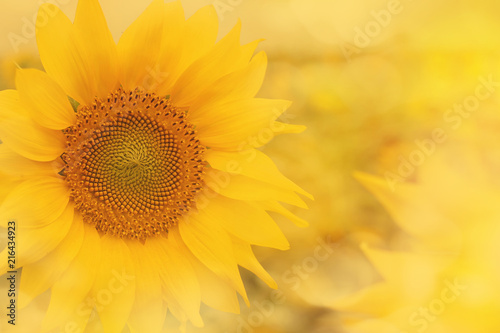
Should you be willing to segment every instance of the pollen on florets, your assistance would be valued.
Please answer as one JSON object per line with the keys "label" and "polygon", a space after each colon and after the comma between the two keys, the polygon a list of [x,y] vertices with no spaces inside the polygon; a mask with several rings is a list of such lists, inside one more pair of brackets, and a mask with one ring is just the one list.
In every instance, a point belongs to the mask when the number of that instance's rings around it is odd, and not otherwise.
{"label": "pollen on florets", "polygon": [[82,214],[84,221],[93,225],[98,231],[124,238],[141,239],[167,232],[169,228],[177,223],[180,217],[194,207],[196,194],[203,188],[204,161],[203,156],[205,149],[197,138],[193,125],[186,120],[186,112],[177,109],[169,103],[168,99],[159,97],[154,94],[137,91],[126,92],[120,89],[103,100],[97,98],[91,106],[79,106],[77,113],[77,121],[75,125],[64,130],[66,137],[66,148],[63,159],[67,165],[64,174],[77,210]]}

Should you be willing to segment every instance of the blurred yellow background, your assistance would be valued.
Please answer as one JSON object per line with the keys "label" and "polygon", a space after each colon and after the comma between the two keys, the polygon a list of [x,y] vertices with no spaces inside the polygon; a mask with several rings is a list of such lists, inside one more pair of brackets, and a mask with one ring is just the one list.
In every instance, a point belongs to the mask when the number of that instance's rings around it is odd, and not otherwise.
{"label": "blurred yellow background", "polygon": [[[283,219],[279,221],[291,243],[291,251],[258,250],[256,254],[280,285],[279,293],[275,294],[247,272],[243,272],[253,305],[239,315],[225,314],[204,307],[205,329],[188,328],[188,332],[300,333],[373,332],[498,333],[500,329],[498,293],[500,248],[495,208],[498,204],[500,133],[500,2],[491,0],[182,0],[187,17],[206,4],[216,5],[220,20],[220,36],[225,35],[240,18],[243,24],[242,43],[264,38],[259,48],[269,55],[268,74],[259,96],[292,100],[294,104],[282,121],[308,126],[304,134],[279,136],[264,149],[286,175],[315,196],[308,211],[294,210],[296,214],[310,222],[310,228],[298,229]],[[40,67],[32,28],[39,1],[1,0],[0,53],[0,89],[12,88],[16,63],[23,67]],[[150,3],[142,0],[100,0],[103,10],[116,42],[127,27]],[[458,276],[470,282],[464,296],[441,311],[436,311],[443,289]],[[52,0],[70,17],[74,17],[77,0]],[[363,175],[356,179],[353,174],[358,171],[378,176],[376,180]],[[417,311],[430,306],[429,320]],[[98,322],[89,326],[88,332],[99,332]],[[165,327],[176,331],[178,324],[172,320]],[[390,256],[397,252],[404,256],[396,260]],[[411,256],[422,256],[414,266]],[[450,234],[461,239],[457,246]],[[442,255],[447,263],[437,262]]]}

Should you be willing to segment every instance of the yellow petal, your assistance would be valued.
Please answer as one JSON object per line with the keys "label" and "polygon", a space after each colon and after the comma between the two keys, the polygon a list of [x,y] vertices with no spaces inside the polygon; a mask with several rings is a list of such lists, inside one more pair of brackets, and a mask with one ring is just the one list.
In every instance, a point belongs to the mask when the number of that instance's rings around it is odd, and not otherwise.
{"label": "yellow petal", "polygon": [[192,214],[179,223],[179,231],[183,240],[191,252],[205,265],[217,275],[224,279],[234,287],[248,303],[245,291],[237,266],[233,252],[231,240],[226,231],[219,225],[217,220],[207,214],[204,214],[204,210],[200,210],[198,214]]}
{"label": "yellow petal", "polygon": [[19,92],[16,90],[4,90],[0,92],[0,123],[5,120],[22,115],[27,117],[27,112],[22,107],[20,101]]}
{"label": "yellow petal", "polygon": [[432,201],[428,200],[424,192],[420,192],[418,187],[407,184],[398,184],[397,191],[392,190],[390,181],[388,180],[361,173],[356,173],[355,176],[364,186],[372,192],[385,207],[394,219],[397,224],[406,231],[415,236],[425,240],[440,248],[451,250],[456,249],[460,249],[462,245],[462,232],[456,224],[443,215],[439,208],[434,207]]}
{"label": "yellow petal", "polygon": [[[48,307],[50,299],[50,291],[48,291],[39,296],[34,302],[27,307],[23,309],[16,309],[16,319],[21,318],[29,318],[29,320],[15,320],[15,326],[11,325],[6,322],[2,326],[2,332],[39,332],[40,330],[41,323]],[[8,294],[7,284],[5,284],[6,288],[0,288],[2,293]],[[10,301],[6,298],[3,299],[7,302]],[[19,274],[17,278],[19,280]]]}
{"label": "yellow petal", "polygon": [[[157,88],[158,95],[172,95],[172,88],[183,72],[196,60],[207,53],[214,45],[217,37],[218,29],[218,19],[214,6],[210,5],[202,8],[182,24],[181,33],[171,36],[177,32],[176,25],[170,26],[168,23],[164,25],[174,30],[165,33],[159,63],[159,74],[162,74],[162,79]],[[177,14],[182,10],[176,7]],[[178,22],[176,17],[173,19]],[[166,10],[172,11],[172,8]]]}
{"label": "yellow petal", "polygon": [[40,260],[32,264],[24,266],[20,284],[19,303],[20,308],[27,306],[33,299],[54,285],[59,279],[69,266],[80,250],[84,236],[84,227],[81,220],[76,220],[76,215],[67,235],[56,248]]}
{"label": "yellow petal", "polygon": [[[159,307],[153,309],[154,314],[143,313],[143,315],[148,316],[152,318],[154,317],[154,321],[147,321],[145,317],[139,318],[140,314],[138,314],[132,311],[127,324],[130,333],[155,332],[166,332],[163,330],[169,309],[165,301],[162,302],[154,305]],[[157,295],[162,299],[161,288],[160,288]]]}
{"label": "yellow petal", "polygon": [[63,89],[67,94],[82,104],[90,105],[94,99],[96,93],[93,70],[85,56],[87,51],[83,49],[79,39],[75,32],[74,26],[59,8],[51,4],[42,4],[37,17],[36,32],[37,42],[41,60],[46,71]]}
{"label": "yellow petal", "polygon": [[79,0],[74,23],[75,37],[79,42],[80,50],[83,54],[86,63],[91,69],[90,77],[93,95],[104,99],[109,93],[117,88],[118,82],[118,62],[117,49],[107,24],[98,0]]}
{"label": "yellow petal", "polygon": [[132,263],[130,250],[126,244],[122,239],[105,235],[101,240],[101,260],[90,295],[95,301],[96,310],[101,320],[104,332],[121,332],[126,324],[135,300],[136,290],[136,273]]}
{"label": "yellow petal", "polygon": [[202,301],[210,307],[220,311],[221,311],[239,314],[240,310],[237,294],[233,287],[223,279],[215,274],[197,259],[188,257],[195,271],[200,283]]}
{"label": "yellow petal", "polygon": [[[90,307],[85,306],[83,305],[79,306],[79,310],[71,312],[63,318],[62,315],[63,311],[69,307],[72,301],[65,302],[65,298],[62,298],[63,304],[57,304],[59,317],[53,314],[52,313],[49,320],[49,314],[45,315],[42,328],[41,333],[66,332],[91,332],[85,330],[93,320],[98,320],[98,318],[94,317]],[[67,289],[65,296],[70,295],[70,299],[74,297],[74,281],[71,289]],[[79,289],[81,285],[79,281]],[[51,295],[55,295],[53,291]],[[57,328],[54,332],[53,328]]]}
{"label": "yellow petal", "polygon": [[193,102],[190,108],[190,115],[191,119],[206,119],[205,110],[215,109],[217,105],[223,104],[229,101],[241,99],[246,99],[255,97],[261,86],[265,75],[267,64],[267,57],[264,52],[260,52],[254,57],[248,65],[241,69],[226,75],[217,80],[199,95]]}
{"label": "yellow petal", "polygon": [[[183,47],[180,65],[181,68],[185,68],[192,63],[194,59],[197,59],[206,54],[214,45],[217,37],[218,29],[218,17],[215,9],[211,4],[200,9],[186,21],[185,29],[183,33],[183,43],[185,43]],[[201,30],[200,27],[204,27]]]}
{"label": "yellow petal", "polygon": [[291,105],[290,101],[262,99],[247,99],[232,101],[211,109],[205,109],[203,119],[190,119],[191,122],[197,126],[198,137],[203,144],[218,150],[235,151],[246,149],[256,146],[269,141],[275,136],[275,120]]}
{"label": "yellow petal", "polygon": [[269,127],[272,129],[273,135],[259,135],[259,140],[253,140],[249,146],[253,148],[258,148],[263,146],[267,144],[276,136],[282,134],[294,134],[301,133],[307,129],[307,127],[302,125],[297,125],[275,121],[273,121]]}
{"label": "yellow petal", "polygon": [[200,215],[207,216],[213,221],[217,221],[222,226],[233,235],[251,244],[285,250],[289,249],[289,245],[288,241],[274,221],[264,210],[250,205],[244,202],[219,196],[211,199],[208,205],[200,209]]}
{"label": "yellow petal", "polygon": [[179,78],[172,89],[171,98],[173,102],[176,106],[190,106],[199,94],[213,84],[219,78],[225,75],[241,68],[247,63],[250,58],[249,54],[244,54],[240,45],[240,39],[241,23],[239,23],[232,29],[230,33],[223,38],[215,45],[213,49],[204,56],[193,63]]}
{"label": "yellow petal", "polygon": [[[26,229],[18,228],[16,234],[16,255],[15,266],[18,268],[40,260],[57,247],[67,234],[71,226],[73,220],[74,208],[72,204],[69,204],[62,214],[52,223],[43,227],[31,229]],[[7,270],[7,260],[6,260],[0,264],[0,274],[4,274]],[[4,256],[4,254],[8,249],[7,247],[2,255]]]}
{"label": "yellow petal", "polygon": [[65,147],[65,139],[62,132],[48,129],[37,124],[27,117],[19,117],[16,119],[9,119],[0,123],[0,137],[4,144],[17,153],[27,158],[37,161],[44,162],[56,160],[64,151]]}
{"label": "yellow petal", "polygon": [[[9,175],[3,174],[5,173],[0,172],[0,204],[2,204],[6,197],[10,194],[13,189],[17,187],[20,183],[20,181]],[[0,220],[0,227],[5,228],[7,228],[7,223],[10,221],[3,219],[5,220]]]}
{"label": "yellow petal", "polygon": [[31,120],[28,113],[22,106],[19,97],[18,91],[7,90],[0,92],[0,138],[5,145],[16,152],[27,158],[39,161],[51,161],[58,157],[64,150],[64,137],[61,132],[48,129],[42,127]]}
{"label": "yellow petal", "polygon": [[[206,54],[214,45],[216,41],[219,27],[217,14],[215,9],[211,4],[200,9],[186,21],[185,29],[183,33],[184,44],[180,61],[180,68],[186,68],[195,60]],[[203,26],[203,30],[199,28]]]}
{"label": "yellow petal", "polygon": [[61,88],[45,73],[41,71],[32,69],[17,70],[16,79],[16,86],[19,92],[19,95],[24,107],[28,110],[32,118],[40,125],[50,129],[61,130],[74,124],[76,120],[76,116],[67,96]]}
{"label": "yellow petal", "polygon": [[305,220],[296,216],[296,215],[292,213],[277,202],[269,201],[258,201],[260,202],[256,202],[252,203],[255,204],[264,209],[268,211],[272,211],[280,214],[292,221],[296,225],[303,228],[309,226],[309,223]]}
{"label": "yellow petal", "polygon": [[426,253],[416,253],[393,252],[372,248],[366,245],[362,245],[362,249],[383,277],[391,284],[401,286],[401,289],[408,300],[412,299],[426,298],[429,293],[433,292],[437,278],[442,272],[456,257],[455,255],[434,253],[424,254]]}
{"label": "yellow petal", "polygon": [[[163,8],[164,16],[164,20],[160,53],[156,67],[151,70],[149,80],[145,80],[146,90],[151,90],[162,96],[168,95],[173,84],[183,70],[179,65],[182,55],[184,47],[191,42],[182,37],[186,25],[183,8],[180,0],[169,2],[165,3]],[[189,58],[194,54],[188,54]]]}
{"label": "yellow petal", "polygon": [[278,288],[277,284],[267,271],[266,271],[255,257],[252,250],[250,245],[238,239],[233,238],[233,244],[235,256],[237,260],[239,265],[249,270],[258,276],[262,280],[270,287],[274,289]]}
{"label": "yellow petal", "polygon": [[233,174],[240,175],[266,182],[282,188],[294,191],[313,199],[311,195],[284,176],[283,176],[274,163],[266,154],[254,149],[238,152],[226,152],[211,149],[206,153],[205,158],[210,164],[212,168]]}
{"label": "yellow petal", "polygon": [[190,320],[196,327],[203,327],[203,322],[200,314],[201,292],[199,282],[194,270],[189,260],[186,260],[186,256],[192,256],[180,237],[178,229],[176,228],[169,231],[168,239],[161,238],[152,239],[146,243],[155,249],[157,262],[156,264],[159,269],[161,278],[163,291],[170,310],[174,313],[179,320]]}
{"label": "yellow petal", "polygon": [[17,221],[19,228],[39,228],[48,225],[57,219],[63,213],[67,206],[69,201],[69,192],[64,182],[54,177],[45,177],[41,178],[34,178],[26,180],[15,188],[6,198],[0,207],[0,220]]}
{"label": "yellow petal", "polygon": [[94,305],[90,298],[87,296],[94,282],[97,269],[100,265],[101,251],[100,239],[98,233],[93,226],[84,222],[79,214],[75,214],[74,222],[83,225],[84,231],[84,238],[80,251],[62,276],[57,280],[52,288],[50,304],[42,326],[44,332],[50,332],[56,327],[61,326],[64,330],[69,327],[73,330],[83,332],[86,326]]}
{"label": "yellow petal", "polygon": [[295,192],[282,189],[274,185],[255,180],[245,176],[239,175],[234,175],[213,169],[207,169],[206,179],[205,179],[207,186],[216,192],[232,199],[252,201],[263,201],[267,200],[272,201],[278,201],[294,205],[306,209],[307,205]]}
{"label": "yellow petal", "polygon": [[24,180],[29,177],[54,175],[61,170],[51,163],[45,162],[38,162],[25,158],[11,150],[4,144],[0,144],[0,172],[19,180]]}
{"label": "yellow petal", "polygon": [[153,71],[157,68],[159,54],[161,47],[164,19],[164,6],[162,0],[154,0],[140,16],[137,20],[130,25],[120,38],[118,45],[118,53],[120,65],[120,81],[125,89],[132,90],[138,87],[147,88]]}
{"label": "yellow petal", "polygon": [[156,261],[155,259],[158,254],[148,243],[144,245],[137,241],[128,241],[127,244],[131,252],[131,257],[134,265],[136,289],[135,299],[130,316],[128,321],[128,325],[132,333],[137,332],[142,332],[161,333],[166,316],[167,311],[163,303],[161,283]]}

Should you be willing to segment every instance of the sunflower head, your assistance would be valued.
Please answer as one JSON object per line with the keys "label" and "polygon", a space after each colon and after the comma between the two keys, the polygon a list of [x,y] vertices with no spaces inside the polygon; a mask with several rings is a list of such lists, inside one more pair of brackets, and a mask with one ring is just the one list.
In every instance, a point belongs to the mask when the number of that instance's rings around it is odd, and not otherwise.
{"label": "sunflower head", "polygon": [[153,93],[144,93],[138,90],[127,92],[120,89],[102,101],[98,99],[90,106],[83,106],[78,109],[76,124],[64,130],[66,138],[66,149],[62,157],[67,166],[63,171],[72,197],[85,222],[93,224],[98,231],[121,237],[143,240],[147,237],[164,233],[195,205],[195,197],[202,187],[204,165],[203,154],[206,149],[197,138],[193,125],[186,120],[186,111],[177,110],[167,99],[158,97]]}
{"label": "sunflower head", "polygon": [[[301,132],[303,127],[280,123],[276,119],[289,107],[290,102],[255,97],[262,83],[268,60],[263,52],[254,55],[258,42],[240,45],[240,23],[226,36],[217,42],[217,16],[213,6],[205,7],[186,20],[180,1],[166,3],[155,0],[115,44],[97,0],[80,0],[74,22],[70,21],[55,5],[41,5],[36,30],[38,47],[45,72],[32,69],[19,69],[15,89],[0,92],[0,173],[2,180],[0,222],[15,221],[19,229],[16,268],[23,267],[19,303],[21,309],[49,289],[51,295],[41,327],[45,331],[69,326],[85,330],[93,312],[97,312],[105,332],[119,332],[127,325],[132,332],[161,332],[167,311],[183,322],[191,321],[196,326],[204,325],[199,313],[201,303],[223,311],[238,312],[237,292],[248,301],[238,266],[248,268],[273,288],[277,285],[255,258],[251,245],[288,249],[288,242],[268,212],[279,212],[301,226],[308,225],[284,207],[281,203],[307,208],[299,194],[312,197],[280,173],[270,158],[257,149],[279,134]],[[1,261],[0,272],[7,272],[6,261]]]}

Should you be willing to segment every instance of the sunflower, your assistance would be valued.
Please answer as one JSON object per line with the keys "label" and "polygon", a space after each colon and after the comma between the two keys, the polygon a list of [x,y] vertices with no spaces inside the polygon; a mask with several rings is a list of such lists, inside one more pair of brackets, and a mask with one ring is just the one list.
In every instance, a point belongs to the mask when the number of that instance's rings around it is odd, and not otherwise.
{"label": "sunflower", "polygon": [[[255,258],[251,244],[285,250],[290,245],[268,212],[283,214],[300,226],[308,225],[284,207],[282,203],[308,208],[299,195],[311,196],[280,173],[269,157],[257,149],[279,134],[301,132],[305,127],[281,123],[277,119],[290,105],[289,101],[255,98],[263,80],[267,62],[265,53],[254,54],[259,41],[240,45],[240,22],[216,44],[218,21],[214,6],[203,7],[186,21],[180,1],[168,3],[155,0],[123,34],[117,44],[113,41],[98,0],[80,0],[73,24],[54,4],[43,4],[38,12],[36,35],[40,56],[45,72],[33,69],[18,69],[15,89],[0,92],[0,177],[2,182],[0,216],[2,228],[12,221],[16,223],[16,269],[22,268],[18,302],[21,309],[50,289],[50,302],[41,327],[42,332],[57,329],[83,331],[92,315],[97,314],[105,332],[121,332],[127,325],[131,332],[160,332],[168,311],[182,323],[204,326],[199,310],[201,303],[222,311],[238,313],[239,309],[238,294],[249,304],[238,266],[249,269],[274,289],[277,285]],[[2,259],[0,266],[1,275],[13,269]]]}
{"label": "sunflower", "polygon": [[[384,332],[407,333],[419,332],[440,333],[497,332],[500,328],[500,322],[497,315],[500,310],[499,291],[500,272],[496,264],[500,251],[499,244],[500,236],[498,204],[500,198],[498,170],[499,166],[498,153],[480,146],[477,139],[470,138],[474,143],[456,143],[441,147],[421,168],[417,182],[401,184],[396,191],[392,191],[386,180],[365,174],[356,175],[362,184],[374,194],[387,209],[404,233],[395,239],[392,246],[384,249],[368,245],[361,245],[363,250],[380,274],[383,280],[334,304],[335,309],[358,314],[356,320],[350,319],[346,321],[347,332]],[[478,138],[485,129],[480,127],[475,134]]]}

